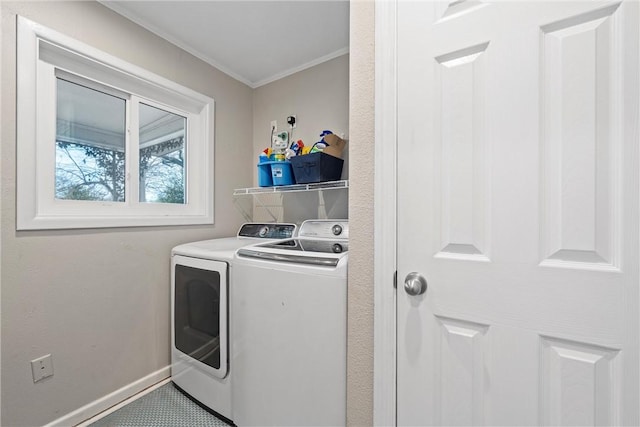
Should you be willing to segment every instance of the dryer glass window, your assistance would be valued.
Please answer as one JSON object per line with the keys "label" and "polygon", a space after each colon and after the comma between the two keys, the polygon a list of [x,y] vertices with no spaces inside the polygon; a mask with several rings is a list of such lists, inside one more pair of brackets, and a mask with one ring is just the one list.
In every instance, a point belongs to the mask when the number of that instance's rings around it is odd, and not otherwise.
{"label": "dryer glass window", "polygon": [[175,275],[175,345],[178,350],[216,369],[220,368],[220,353],[221,339],[220,335],[221,309],[221,286],[227,285],[221,282],[220,273],[216,271],[206,270],[176,264]]}

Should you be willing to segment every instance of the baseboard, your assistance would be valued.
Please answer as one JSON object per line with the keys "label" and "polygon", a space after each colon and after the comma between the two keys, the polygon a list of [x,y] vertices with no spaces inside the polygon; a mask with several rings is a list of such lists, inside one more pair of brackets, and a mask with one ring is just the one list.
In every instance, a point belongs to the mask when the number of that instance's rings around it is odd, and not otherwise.
{"label": "baseboard", "polygon": [[98,399],[76,410],[49,423],[44,427],[64,427],[75,426],[89,419],[139,393],[148,388],[170,377],[170,366],[166,366],[105,396]]}

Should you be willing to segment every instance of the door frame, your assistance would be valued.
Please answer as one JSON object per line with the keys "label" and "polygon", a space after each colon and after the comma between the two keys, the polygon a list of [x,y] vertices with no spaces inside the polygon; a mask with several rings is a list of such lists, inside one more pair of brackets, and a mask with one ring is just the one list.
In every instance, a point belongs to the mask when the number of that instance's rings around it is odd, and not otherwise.
{"label": "door frame", "polygon": [[396,372],[397,368],[396,347],[396,291],[395,287],[397,266],[397,221],[396,217],[397,205],[397,58],[396,54],[397,24],[396,20],[397,0],[375,0],[375,90],[374,195],[374,385],[373,420],[375,426],[395,426],[397,421],[396,414]]}
{"label": "door frame", "polygon": [[375,0],[375,107],[374,210],[374,401],[373,421],[375,426],[384,426],[397,425],[397,310],[396,301],[397,243],[397,88],[397,6],[398,0]]}

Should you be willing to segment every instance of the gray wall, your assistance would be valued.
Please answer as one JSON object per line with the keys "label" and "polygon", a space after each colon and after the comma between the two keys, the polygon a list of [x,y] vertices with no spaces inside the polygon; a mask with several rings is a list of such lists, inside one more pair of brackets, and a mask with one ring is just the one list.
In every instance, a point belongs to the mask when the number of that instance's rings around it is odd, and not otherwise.
{"label": "gray wall", "polygon": [[[293,131],[293,140],[303,139],[305,145],[311,145],[320,139],[319,135],[323,130],[328,129],[339,135],[344,133],[344,138],[349,138],[349,55],[347,54],[255,89],[253,105],[253,159],[254,186],[257,185],[256,168],[259,153],[270,144],[270,124],[273,119],[278,121],[278,132],[289,129],[285,118],[290,115],[297,115],[296,127]],[[297,222],[311,218],[344,218],[348,217],[347,206],[348,193],[344,190],[333,190],[320,193],[315,192],[306,194],[261,196],[260,202],[276,215],[279,221]],[[254,220],[259,221],[272,219],[261,205],[257,203],[254,207]],[[348,179],[349,161],[349,143],[344,153],[343,179]]]}
{"label": "gray wall", "polygon": [[[95,2],[4,2],[0,3],[2,18],[1,188],[2,204],[0,213],[1,253],[2,421],[3,426],[35,426],[49,422],[147,375],[169,364],[169,253],[171,247],[182,242],[233,235],[243,219],[232,204],[232,189],[252,185],[253,169],[249,167],[253,161],[252,128],[246,121],[252,117],[252,93],[251,89]],[[15,45],[16,13],[26,17],[214,98],[216,102],[215,226],[197,226],[27,232],[15,232],[16,133],[15,128]],[[48,353],[53,354],[54,376],[37,384],[32,381],[29,360]]]}
{"label": "gray wall", "polygon": [[[253,90],[94,2],[0,2],[2,16],[1,117],[1,153],[0,260],[2,351],[2,425],[40,425],[53,420],[169,364],[169,250],[174,245],[187,241],[232,235],[243,220],[231,201],[232,189],[256,185],[255,170],[258,152],[268,144],[269,121],[277,118],[279,129],[286,129],[285,116],[296,113],[299,122],[294,137],[313,144],[321,130],[328,128],[348,136],[352,162],[347,152],[343,177],[351,176],[351,213],[352,245],[350,259],[348,420],[351,425],[371,425],[372,416],[372,304],[373,298],[372,277],[373,111],[373,6],[371,2],[351,2],[351,59],[346,55]],[[15,232],[15,14],[32,19],[216,99],[216,224],[212,227],[177,227],[27,232]],[[286,200],[280,214],[292,221],[316,216],[328,208],[336,217],[347,215],[346,192],[340,190],[327,198],[308,195]],[[53,353],[55,376],[38,384],[32,383],[29,360],[48,353]]]}
{"label": "gray wall", "polygon": [[369,1],[351,1],[350,34],[350,52],[351,56],[350,73],[350,111],[351,147],[349,211],[350,215],[349,279],[348,292],[348,346],[347,417],[348,425],[373,426],[373,301],[374,295],[373,282],[373,255],[374,143],[374,70],[375,66],[374,13],[374,3]]}

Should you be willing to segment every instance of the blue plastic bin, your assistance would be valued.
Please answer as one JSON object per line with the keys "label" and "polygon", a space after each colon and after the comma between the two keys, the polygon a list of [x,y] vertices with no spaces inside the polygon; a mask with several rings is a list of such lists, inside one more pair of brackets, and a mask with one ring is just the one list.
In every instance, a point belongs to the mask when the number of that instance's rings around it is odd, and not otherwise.
{"label": "blue plastic bin", "polygon": [[271,162],[262,162],[257,165],[258,171],[258,186],[263,187],[268,187],[273,186],[272,174],[271,167]]}
{"label": "blue plastic bin", "polygon": [[288,161],[266,161],[257,164],[258,172],[258,186],[263,187],[289,185],[296,184],[291,163]]}
{"label": "blue plastic bin", "polygon": [[291,185],[295,183],[295,181],[291,164],[289,161],[275,161],[271,163],[271,171],[272,181],[274,186]]}

